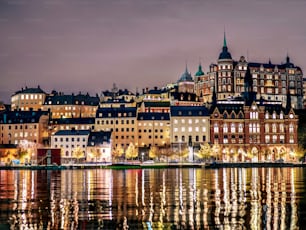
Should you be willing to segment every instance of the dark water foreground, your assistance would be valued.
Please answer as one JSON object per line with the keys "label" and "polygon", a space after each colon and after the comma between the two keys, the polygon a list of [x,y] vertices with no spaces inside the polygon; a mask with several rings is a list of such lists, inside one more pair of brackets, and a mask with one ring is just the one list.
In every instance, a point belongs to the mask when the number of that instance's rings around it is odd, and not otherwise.
{"label": "dark water foreground", "polygon": [[0,229],[128,229],[183,229],[303,229],[306,225],[306,168],[233,168],[207,169],[178,168],[174,169],[135,169],[123,170],[101,169],[73,170],[0,170]]}

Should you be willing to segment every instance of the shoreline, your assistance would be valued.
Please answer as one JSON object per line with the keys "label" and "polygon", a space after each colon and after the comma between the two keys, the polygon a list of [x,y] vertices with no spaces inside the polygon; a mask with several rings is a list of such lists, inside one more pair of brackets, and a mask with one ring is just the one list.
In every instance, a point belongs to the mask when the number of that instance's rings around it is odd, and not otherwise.
{"label": "shoreline", "polygon": [[306,167],[306,164],[298,163],[289,163],[284,162],[280,163],[272,162],[260,162],[256,163],[252,162],[242,163],[229,163],[225,162],[223,163],[217,162],[219,163],[163,163],[141,164],[125,163],[103,164],[85,164],[63,165],[25,165],[3,166],[5,165],[0,166],[0,170],[65,170],[100,169],[113,169],[117,170],[132,169],[150,169],[183,168],[199,168],[208,169],[231,168],[263,168],[272,167],[276,168],[289,167]]}

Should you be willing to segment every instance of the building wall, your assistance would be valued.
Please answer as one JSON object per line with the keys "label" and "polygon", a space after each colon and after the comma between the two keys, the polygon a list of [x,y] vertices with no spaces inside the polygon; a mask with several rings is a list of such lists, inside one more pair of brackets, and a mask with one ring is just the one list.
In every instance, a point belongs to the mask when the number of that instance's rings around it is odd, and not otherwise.
{"label": "building wall", "polygon": [[288,115],[282,112],[277,113],[272,111],[265,111],[265,106],[259,106],[254,104],[251,106],[245,106],[239,111],[234,113],[230,108],[222,113],[219,113],[217,108],[211,116],[211,124],[210,128],[211,134],[211,143],[214,145],[218,145],[219,149],[215,158],[227,161],[273,161],[281,158],[287,160],[291,160],[292,158],[291,154],[297,149],[297,130],[298,120],[292,109]]}
{"label": "building wall", "polygon": [[71,161],[77,161],[77,158],[75,154],[76,151],[80,151],[83,152],[85,159],[86,157],[87,149],[88,135],[77,135],[79,134],[73,135],[56,135],[56,134],[51,136],[51,148],[61,148],[62,152],[62,163],[68,163]]}
{"label": "building wall", "polygon": [[46,94],[42,93],[16,93],[18,94],[14,94],[11,98],[11,109],[14,110],[19,109],[22,111],[28,111],[31,109],[35,110],[36,111],[43,108],[42,107],[46,96]]}
{"label": "building wall", "polygon": [[184,147],[188,146],[188,143],[191,137],[191,139],[193,146],[198,146],[203,143],[210,142],[210,120],[208,116],[171,116],[171,145],[177,148]]}
{"label": "building wall", "polygon": [[168,120],[138,120],[137,125],[138,137],[138,141],[137,146],[140,147],[148,147],[148,148],[152,146],[163,147],[169,147],[170,145],[170,121]]}

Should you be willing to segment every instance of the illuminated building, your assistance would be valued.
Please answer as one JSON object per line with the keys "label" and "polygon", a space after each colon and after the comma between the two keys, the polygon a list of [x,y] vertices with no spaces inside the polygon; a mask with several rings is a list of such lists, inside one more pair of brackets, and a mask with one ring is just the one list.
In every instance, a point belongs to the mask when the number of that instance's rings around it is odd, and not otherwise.
{"label": "illuminated building", "polygon": [[112,151],[111,140],[111,132],[109,131],[101,131],[99,132],[90,132],[90,134],[88,138],[87,151],[87,159],[85,160],[92,162],[112,162],[112,154],[111,149]]}
{"label": "illuminated building", "polygon": [[51,135],[60,130],[69,130],[73,129],[78,130],[94,130],[95,120],[95,118],[91,117],[84,117],[79,118],[67,118],[51,119],[49,124],[49,128],[51,133],[50,135]]}
{"label": "illuminated building", "polygon": [[121,145],[123,149],[126,149],[130,143],[137,144],[137,126],[136,107],[126,107],[120,106],[122,107],[109,108],[99,107],[96,113],[95,124],[95,131],[112,131],[112,145],[114,149],[119,145]]}
{"label": "illuminated building", "polygon": [[21,89],[21,90],[14,93],[11,97],[11,109],[14,110],[29,111],[30,109],[35,110],[43,109],[42,108],[42,106],[45,100],[45,98],[47,94],[38,86],[37,88],[30,88],[26,87]]}
{"label": "illuminated building", "polygon": [[137,115],[137,119],[138,141],[138,146],[144,148],[150,148],[151,146],[162,147],[170,147],[170,118],[169,113],[154,112],[139,112]]}
{"label": "illuminated building", "polygon": [[285,63],[279,64],[272,64],[270,59],[268,63],[248,62],[244,56],[240,57],[239,61],[235,61],[228,50],[226,38],[224,33],[224,43],[216,65],[211,63],[207,78],[204,75],[197,80],[195,88],[198,96],[203,96],[204,101],[208,100],[212,101],[211,95],[212,97],[213,87],[215,89],[218,100],[223,100],[229,97],[241,96],[244,92],[244,80],[247,69],[249,69],[254,83],[253,86],[253,91],[257,93],[257,99],[262,98],[266,100],[280,101],[284,107],[286,104],[288,89],[291,97],[292,108],[297,109],[303,109],[303,74],[301,68],[293,64],[290,60],[289,56],[286,57]]}
{"label": "illuminated building", "polygon": [[89,117],[95,117],[96,111],[99,104],[99,97],[97,96],[92,97],[88,94],[85,95],[80,93],[76,95],[72,94],[70,95],[66,95],[62,93],[53,92],[52,94],[47,96],[44,103],[43,107],[44,111],[50,109],[52,119],[63,118]]}
{"label": "illuminated building", "polygon": [[73,130],[62,130],[58,131],[53,135],[51,137],[51,148],[61,148],[62,154],[61,163],[63,164],[72,162],[75,163],[79,162],[81,160],[87,159],[87,147],[88,139],[90,132],[89,130],[77,130],[71,129]]}
{"label": "illuminated building", "polygon": [[178,149],[182,149],[188,146],[188,143],[192,143],[193,147],[199,148],[200,144],[206,143],[210,142],[210,119],[209,112],[207,108],[203,106],[171,106],[171,114],[170,118],[171,128],[171,136],[170,140],[172,147]]}
{"label": "illuminated building", "polygon": [[219,100],[214,107],[210,118],[211,122],[211,144],[220,146],[220,152],[219,150],[215,158],[225,161],[251,161],[255,162],[260,161],[273,161],[278,159],[289,160],[296,160],[294,153],[297,148],[297,134],[298,118],[294,111],[290,106],[290,94],[287,98],[287,105],[285,109],[280,102],[260,100],[256,100],[256,94],[251,91],[252,87],[250,73],[247,71],[244,85],[245,89],[244,97],[228,99],[229,100]]}
{"label": "illuminated building", "polygon": [[1,129],[0,142],[2,144],[16,144],[16,145],[24,143],[25,140],[27,143],[31,143],[34,145],[39,145],[37,144],[44,145],[48,140],[48,126],[49,114],[48,112],[39,110],[40,111],[8,111],[0,114],[0,131]]}

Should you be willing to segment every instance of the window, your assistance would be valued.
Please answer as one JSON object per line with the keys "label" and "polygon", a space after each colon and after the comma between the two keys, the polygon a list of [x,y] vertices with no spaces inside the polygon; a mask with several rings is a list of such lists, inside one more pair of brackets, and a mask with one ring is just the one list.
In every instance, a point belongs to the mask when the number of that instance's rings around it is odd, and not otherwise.
{"label": "window", "polygon": [[269,124],[265,124],[265,132],[268,133],[269,131]]}
{"label": "window", "polygon": [[223,132],[226,133],[228,132],[228,125],[225,123],[223,127]]}
{"label": "window", "polygon": [[265,141],[266,143],[270,143],[270,136],[268,135],[265,136]]}
{"label": "window", "polygon": [[238,127],[238,132],[241,133],[243,132],[243,124],[241,122]]}
{"label": "window", "polygon": [[289,126],[289,133],[293,133],[294,132],[294,128],[292,123],[290,123]]}
{"label": "window", "polygon": [[279,126],[280,132],[284,132],[284,124],[280,124]]}
{"label": "window", "polygon": [[231,132],[234,133],[236,132],[235,125],[233,122],[231,125]]}
{"label": "window", "polygon": [[216,122],[214,125],[214,133],[218,133],[219,129],[218,128],[218,124]]}
{"label": "window", "polygon": [[277,142],[277,137],[278,136],[274,135],[272,137],[272,142],[275,143]]}

